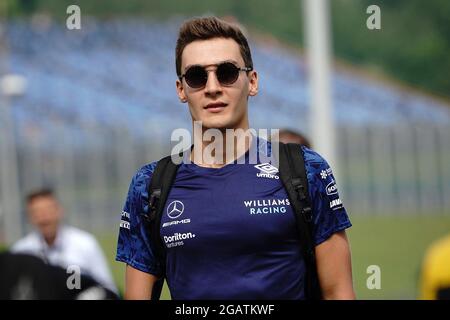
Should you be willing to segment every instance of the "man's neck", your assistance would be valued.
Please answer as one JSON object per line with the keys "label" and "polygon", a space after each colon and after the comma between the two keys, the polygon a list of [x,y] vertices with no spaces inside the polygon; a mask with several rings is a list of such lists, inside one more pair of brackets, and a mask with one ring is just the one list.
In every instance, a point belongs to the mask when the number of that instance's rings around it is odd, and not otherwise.
{"label": "man's neck", "polygon": [[60,230],[60,227],[58,227],[58,228],[55,233],[54,233],[51,235],[43,236],[43,238],[48,247],[52,247],[56,244],[57,238],[59,234]]}
{"label": "man's neck", "polygon": [[56,238],[56,234],[48,237],[45,237],[44,239],[48,246],[51,247],[55,244]]}
{"label": "man's neck", "polygon": [[[248,132],[248,124],[239,128],[217,129],[221,132],[222,144],[214,139],[211,141],[206,141],[205,137],[205,133],[209,128],[202,128],[202,133],[200,137],[194,134],[194,149],[191,155],[191,161],[196,164],[202,167],[219,168],[224,166],[229,163],[231,163],[245,154],[249,149],[253,138],[251,135],[243,134],[229,134],[230,132],[235,133],[238,131],[244,132]],[[227,130],[229,130],[228,136],[227,134]]]}

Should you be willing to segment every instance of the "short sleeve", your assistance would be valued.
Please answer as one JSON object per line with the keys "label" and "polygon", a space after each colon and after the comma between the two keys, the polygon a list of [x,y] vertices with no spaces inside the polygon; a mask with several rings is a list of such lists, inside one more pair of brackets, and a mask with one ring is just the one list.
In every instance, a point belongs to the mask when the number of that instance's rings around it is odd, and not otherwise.
{"label": "short sleeve", "polygon": [[315,244],[318,245],[325,241],[335,233],[348,228],[352,226],[339,194],[336,181],[332,171],[326,160],[317,153],[305,147],[302,147],[307,175],[309,190],[313,212],[314,234]]}
{"label": "short sleeve", "polygon": [[132,179],[127,196],[121,215],[117,249],[116,260],[123,262],[141,271],[156,275],[162,271],[158,269],[157,262],[153,253],[151,239],[149,232],[149,226],[142,215],[147,214],[148,206],[148,196],[147,191],[156,163],[152,163],[140,169]]}

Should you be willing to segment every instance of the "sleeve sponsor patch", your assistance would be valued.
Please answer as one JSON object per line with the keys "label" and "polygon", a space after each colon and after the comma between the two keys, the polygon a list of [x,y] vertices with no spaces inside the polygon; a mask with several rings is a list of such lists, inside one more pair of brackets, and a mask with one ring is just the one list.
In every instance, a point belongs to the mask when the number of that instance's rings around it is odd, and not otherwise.
{"label": "sleeve sponsor patch", "polygon": [[336,181],[335,183],[334,178],[326,187],[326,194],[330,196],[331,195],[337,194],[338,193],[337,188]]}
{"label": "sleeve sponsor patch", "polygon": [[130,214],[128,212],[124,211],[122,211],[121,215],[120,228],[122,228],[130,230]]}

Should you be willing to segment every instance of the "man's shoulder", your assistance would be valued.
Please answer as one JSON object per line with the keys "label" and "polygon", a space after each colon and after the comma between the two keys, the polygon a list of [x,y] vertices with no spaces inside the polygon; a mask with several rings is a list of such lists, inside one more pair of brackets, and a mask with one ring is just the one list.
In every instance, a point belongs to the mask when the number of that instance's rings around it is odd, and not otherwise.
{"label": "man's shoulder", "polygon": [[328,166],[328,164],[326,160],[317,152],[307,147],[302,145],[301,148],[304,157],[305,165],[314,165],[314,167],[323,166]]}
{"label": "man's shoulder", "polygon": [[310,185],[311,186],[313,185],[319,188],[323,188],[324,186],[334,182],[334,175],[332,169],[329,165],[325,158],[323,157],[317,152],[302,145],[302,150],[305,164],[305,168]]}
{"label": "man's shoulder", "polygon": [[135,174],[132,179],[132,183],[135,188],[139,187],[141,185],[146,185],[151,178],[158,162],[159,161],[154,161],[141,167]]}
{"label": "man's shoulder", "polygon": [[321,156],[318,152],[311,149],[307,147],[302,145],[301,149],[303,153],[304,161],[306,170],[308,174],[313,175],[320,174],[322,170],[328,171],[330,172],[331,170],[328,163],[323,156]]}
{"label": "man's shoulder", "polygon": [[92,237],[93,237],[92,234],[87,231],[76,227],[71,225],[65,225],[61,227],[63,231],[65,236],[88,239]]}
{"label": "man's shoulder", "polygon": [[39,237],[36,232],[31,232],[24,237],[20,239],[12,245],[11,250],[13,252],[27,252],[34,251],[39,249]]}
{"label": "man's shoulder", "polygon": [[72,226],[64,225],[62,229],[64,233],[64,240],[77,245],[78,246],[87,246],[89,247],[97,244],[97,241],[94,235],[89,232],[85,230],[80,229],[76,227]]}

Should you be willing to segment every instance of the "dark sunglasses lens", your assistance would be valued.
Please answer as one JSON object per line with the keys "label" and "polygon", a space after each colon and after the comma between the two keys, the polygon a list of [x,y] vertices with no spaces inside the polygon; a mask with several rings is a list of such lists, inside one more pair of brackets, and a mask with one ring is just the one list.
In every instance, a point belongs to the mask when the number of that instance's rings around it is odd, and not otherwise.
{"label": "dark sunglasses lens", "polygon": [[205,86],[205,85],[207,81],[207,74],[204,68],[203,68],[199,66],[195,66],[188,69],[185,75],[185,79],[188,85],[193,88],[199,88]]}
{"label": "dark sunglasses lens", "polygon": [[229,85],[234,83],[238,78],[239,74],[239,70],[234,64],[230,63],[223,63],[218,66],[216,73],[217,73],[217,77],[220,83],[225,85]]}

